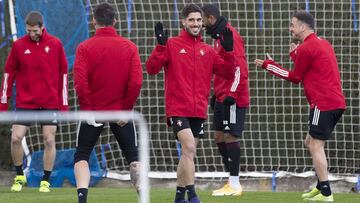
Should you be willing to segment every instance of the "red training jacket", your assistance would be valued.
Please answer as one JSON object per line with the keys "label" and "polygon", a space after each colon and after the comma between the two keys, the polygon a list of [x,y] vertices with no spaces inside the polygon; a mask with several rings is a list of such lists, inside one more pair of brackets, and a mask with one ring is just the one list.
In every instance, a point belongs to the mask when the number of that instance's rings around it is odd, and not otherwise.
{"label": "red training jacket", "polygon": [[213,73],[222,77],[229,79],[233,79],[234,67],[234,56],[233,52],[228,52],[224,54],[224,59],[219,55],[215,51],[212,47],[202,42],[201,35],[194,37],[189,34],[183,29],[179,36],[168,39],[166,46],[157,45],[146,63],[147,72],[150,74],[157,74],[164,66],[165,76],[165,88],[166,110],[166,114],[168,118],[173,116],[207,118],[208,97],[209,97],[211,81]]}
{"label": "red training jacket", "polygon": [[136,45],[129,40],[118,35],[113,27],[98,28],[94,36],[80,44],[77,49],[73,73],[76,92],[78,97],[81,110],[131,110],[135,104],[138,96],[139,96],[142,83],[142,69],[140,59]]}
{"label": "red training jacket", "polygon": [[[235,64],[236,64],[235,71],[235,75],[233,80],[227,80],[221,77],[215,75],[214,80],[214,90],[217,102],[223,102],[226,96],[230,96],[234,98],[238,107],[249,107],[249,95],[248,72],[248,67],[243,40],[237,30],[232,27],[228,22],[227,26],[233,33],[234,46]],[[220,39],[215,41],[214,48],[219,54],[223,54],[225,52],[223,48],[220,43]]]}
{"label": "red training jacket", "polygon": [[16,108],[35,109],[68,110],[67,72],[68,68],[65,53],[61,41],[57,38],[51,35],[44,29],[39,41],[40,42],[36,42],[31,39],[29,35],[24,36],[16,41],[14,43],[5,65],[5,71],[2,80],[0,110],[5,112],[8,108],[9,99],[12,93],[13,82],[16,80]]}
{"label": "red training jacket", "polygon": [[322,111],[326,111],[338,109],[345,109],[346,107],[345,99],[342,90],[340,76],[334,50],[329,42],[319,37],[314,33],[306,37],[303,43],[296,48],[290,55],[295,64],[294,69],[290,71],[283,68],[272,60],[265,60],[262,67],[266,69],[271,73],[294,83],[302,82],[306,96],[311,108],[315,108],[315,106]]}

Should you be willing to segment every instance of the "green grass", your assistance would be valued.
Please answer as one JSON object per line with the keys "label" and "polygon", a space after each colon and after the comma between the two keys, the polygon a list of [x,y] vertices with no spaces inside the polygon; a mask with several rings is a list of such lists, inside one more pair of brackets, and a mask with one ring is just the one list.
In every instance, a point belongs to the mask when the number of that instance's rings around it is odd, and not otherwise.
{"label": "green grass", "polygon": [[[37,188],[25,188],[22,192],[18,193],[10,192],[10,187],[0,187],[0,203],[77,203],[76,188],[54,188],[52,192],[46,194],[37,192]],[[300,198],[301,193],[293,192],[246,192],[240,197],[211,197],[211,190],[198,190],[198,195],[200,196],[203,203],[257,203],[304,203]],[[136,194],[133,189],[115,188],[91,188],[89,192],[88,203],[137,203],[137,198]],[[173,203],[174,190],[170,189],[153,189],[151,192],[151,203]],[[360,203],[360,194],[334,194],[335,202],[354,203]]]}

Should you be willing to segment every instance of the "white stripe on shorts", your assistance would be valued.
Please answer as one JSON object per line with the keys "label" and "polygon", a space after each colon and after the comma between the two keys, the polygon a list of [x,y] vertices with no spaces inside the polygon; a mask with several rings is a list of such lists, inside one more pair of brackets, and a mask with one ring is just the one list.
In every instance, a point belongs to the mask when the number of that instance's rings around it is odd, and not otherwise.
{"label": "white stripe on shorts", "polygon": [[318,125],[320,114],[320,110],[315,106],[313,118],[312,123],[312,125]]}
{"label": "white stripe on shorts", "polygon": [[236,124],[236,103],[232,105],[230,107],[230,124]]}
{"label": "white stripe on shorts", "polygon": [[80,132],[81,120],[79,120],[76,133],[76,148],[78,146],[79,132]]}
{"label": "white stripe on shorts", "polygon": [[135,146],[138,146],[137,137],[137,133],[134,121],[132,121],[133,126],[134,130],[134,136],[135,140],[134,138],[135,143]]}

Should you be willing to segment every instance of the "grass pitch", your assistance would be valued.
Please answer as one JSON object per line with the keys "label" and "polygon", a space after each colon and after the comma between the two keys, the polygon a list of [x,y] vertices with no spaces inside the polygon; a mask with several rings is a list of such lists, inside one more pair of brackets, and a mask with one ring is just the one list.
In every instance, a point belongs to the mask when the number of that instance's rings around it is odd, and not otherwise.
{"label": "grass pitch", "polygon": [[[25,187],[22,192],[18,193],[10,192],[10,187],[0,187],[0,203],[77,203],[77,196],[75,188],[53,188],[51,193],[39,193],[37,188],[29,188]],[[197,192],[203,203],[272,203],[305,203],[300,197],[301,193],[293,192],[244,192],[241,197],[211,197],[211,190],[198,190]],[[90,188],[88,199],[88,203],[137,203],[137,197],[136,193],[133,189],[121,188]],[[152,203],[172,203],[174,196],[174,190],[170,189],[152,189],[150,194]],[[334,194],[335,202],[342,203],[360,203],[360,194]]]}

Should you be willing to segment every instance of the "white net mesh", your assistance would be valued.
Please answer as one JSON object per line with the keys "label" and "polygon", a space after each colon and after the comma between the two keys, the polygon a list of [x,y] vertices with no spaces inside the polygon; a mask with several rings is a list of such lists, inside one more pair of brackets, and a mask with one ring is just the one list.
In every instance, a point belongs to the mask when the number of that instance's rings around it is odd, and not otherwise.
{"label": "white net mesh", "polygon": [[[221,14],[227,17],[232,25],[240,32],[245,41],[250,73],[249,77],[251,101],[246,122],[246,126],[241,143],[241,171],[258,171],[263,172],[275,170],[282,170],[292,172],[302,172],[312,170],[312,163],[309,155],[303,144],[303,138],[307,131],[307,123],[309,108],[300,85],[294,85],[274,77],[263,70],[256,68],[252,61],[256,58],[264,58],[267,51],[285,67],[291,68],[292,64],[288,56],[288,48],[291,38],[288,28],[291,14],[296,10],[303,10],[307,9],[315,16],[318,34],[331,42],[335,49],[338,59],[344,91],[348,107],[326,147],[329,163],[329,168],[332,173],[344,175],[360,173],[359,98],[359,61],[360,51],[358,24],[356,20],[359,15],[359,1],[338,1],[334,0],[312,1],[265,1],[246,0],[208,1],[191,1],[198,4],[210,3],[219,3],[221,10]],[[179,33],[180,27],[178,19],[179,11],[190,1],[140,0],[130,1],[108,0],[116,9],[120,23],[116,25],[119,32],[123,37],[128,37],[138,45],[143,64],[156,44],[153,32],[153,27],[157,21],[163,22],[165,28],[169,30],[170,36],[175,36]],[[150,77],[144,70],[144,80],[141,95],[135,110],[142,112],[149,123],[150,139],[150,163],[151,171],[175,172],[178,161],[176,145],[172,131],[167,127],[165,122],[163,73]],[[196,159],[196,172],[219,172],[224,171],[223,166],[214,141],[211,129],[212,111],[209,110],[209,118],[206,124],[206,132],[205,139],[199,143]],[[102,151],[106,158],[103,162],[107,169],[122,171],[126,171],[125,162],[113,137],[107,128],[103,133],[96,148],[100,161]],[[57,149],[63,149],[75,147],[76,123],[61,125],[57,138]],[[32,130],[28,139],[30,150],[37,150],[42,148],[39,132]],[[93,7],[105,1],[91,0],[91,12]],[[76,104],[73,89],[71,89],[71,104]],[[94,28],[89,24],[91,31],[90,35],[94,35]],[[206,36],[206,41],[211,43],[210,39]],[[73,105],[71,109],[78,109]]]}

